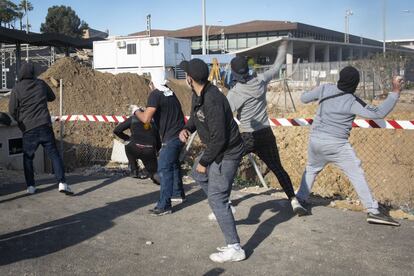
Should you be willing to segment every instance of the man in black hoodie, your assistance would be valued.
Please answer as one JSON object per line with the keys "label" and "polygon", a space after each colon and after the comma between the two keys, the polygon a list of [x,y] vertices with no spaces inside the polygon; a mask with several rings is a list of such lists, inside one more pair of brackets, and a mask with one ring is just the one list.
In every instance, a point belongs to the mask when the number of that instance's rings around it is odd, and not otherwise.
{"label": "man in black hoodie", "polygon": [[184,61],[179,65],[186,73],[186,81],[193,91],[190,118],[184,128],[180,133],[180,140],[185,143],[192,132],[197,131],[202,142],[207,148],[195,161],[192,174],[194,179],[202,188],[207,195],[209,204],[225,237],[226,246],[219,248],[219,252],[210,255],[211,260],[218,263],[240,261],[245,259],[245,253],[241,246],[234,219],[229,202],[232,186],[239,164],[244,152],[243,142],[229,104],[226,98],[217,87],[208,82],[209,70],[205,62],[199,59],[193,59],[188,62]]}
{"label": "man in black hoodie", "polygon": [[9,113],[17,122],[23,134],[23,160],[24,170],[28,193],[33,194],[36,192],[33,167],[33,161],[35,153],[39,145],[43,146],[52,162],[56,178],[59,184],[58,191],[69,195],[73,194],[70,187],[66,182],[65,178],[63,162],[58,152],[52,127],[50,114],[48,109],[47,102],[55,101],[55,95],[49,86],[43,81],[35,77],[34,70],[34,65],[31,63],[25,63],[20,70],[18,77],[18,81],[11,93],[9,104]]}

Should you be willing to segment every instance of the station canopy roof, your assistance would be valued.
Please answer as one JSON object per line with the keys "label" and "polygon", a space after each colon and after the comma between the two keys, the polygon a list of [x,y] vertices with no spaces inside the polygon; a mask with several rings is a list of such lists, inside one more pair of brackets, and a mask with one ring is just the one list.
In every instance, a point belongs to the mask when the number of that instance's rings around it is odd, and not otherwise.
{"label": "station canopy roof", "polygon": [[65,47],[69,47],[87,49],[92,49],[94,41],[103,39],[97,38],[88,39],[76,38],[72,37],[61,34],[53,33],[47,33],[43,34],[30,32],[28,34],[27,32],[13,29],[9,29],[4,27],[0,27],[0,43],[13,44],[28,44],[38,46],[46,46]]}

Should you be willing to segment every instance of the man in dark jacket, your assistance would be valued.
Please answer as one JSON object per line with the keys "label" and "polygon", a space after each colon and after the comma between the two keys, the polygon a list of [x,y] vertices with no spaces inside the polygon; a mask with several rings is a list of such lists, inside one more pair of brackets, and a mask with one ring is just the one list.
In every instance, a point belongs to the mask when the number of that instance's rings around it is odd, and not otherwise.
{"label": "man in dark jacket", "polygon": [[43,81],[35,77],[34,72],[34,65],[31,63],[26,63],[21,67],[18,77],[18,81],[11,93],[9,104],[9,113],[17,122],[23,134],[23,158],[24,170],[28,193],[32,194],[36,192],[33,167],[33,161],[35,153],[39,145],[43,146],[52,162],[57,182],[59,183],[58,191],[69,195],[73,194],[70,187],[66,182],[65,178],[63,162],[56,147],[55,138],[51,123],[51,119],[47,103],[55,100],[55,95],[49,86]]}
{"label": "man in dark jacket", "polygon": [[153,119],[161,137],[162,147],[159,154],[158,165],[158,174],[160,178],[160,198],[155,207],[149,211],[152,215],[159,216],[172,213],[172,206],[171,201],[180,202],[185,201],[185,194],[183,188],[179,157],[183,144],[179,139],[178,136],[184,125],[184,117],[179,100],[174,93],[168,86],[164,76],[159,79],[153,79],[149,86],[152,91],[149,96],[145,111],[138,110],[134,112],[135,116],[146,125]]}
{"label": "man in dark jacket", "polygon": [[[125,142],[125,151],[128,159],[132,177],[147,178],[148,176],[152,179],[154,183],[159,184],[159,179],[157,173],[157,153],[161,145],[158,132],[152,123],[144,124],[139,119],[134,116],[130,116],[125,122],[118,124],[114,130],[114,134]],[[139,174],[137,163],[137,159],[141,159],[147,172],[144,174]],[[123,132],[130,128],[131,137]]]}
{"label": "man in dark jacket", "polygon": [[188,62],[184,60],[180,65],[187,75],[186,80],[193,92],[190,119],[180,133],[181,141],[186,142],[191,133],[197,130],[201,140],[206,146],[205,151],[197,158],[193,168],[193,178],[202,188],[207,195],[209,204],[224,235],[227,246],[220,248],[220,252],[211,254],[210,259],[215,262],[229,262],[245,260],[245,253],[241,246],[234,219],[229,203],[229,199],[234,179],[244,151],[243,144],[237,125],[233,118],[232,112],[226,97],[213,85],[208,82],[209,71],[207,66],[201,59],[193,59]]}

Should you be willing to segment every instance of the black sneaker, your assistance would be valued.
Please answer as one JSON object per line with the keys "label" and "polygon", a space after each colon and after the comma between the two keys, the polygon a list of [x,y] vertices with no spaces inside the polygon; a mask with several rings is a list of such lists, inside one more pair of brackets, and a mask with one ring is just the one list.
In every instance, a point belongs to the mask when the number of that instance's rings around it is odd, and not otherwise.
{"label": "black sneaker", "polygon": [[154,209],[150,209],[149,212],[151,215],[156,216],[161,216],[165,215],[170,214],[172,213],[172,209],[171,207],[167,208],[163,208],[163,209],[155,207]]}
{"label": "black sneaker", "polygon": [[182,203],[186,201],[186,197],[184,196],[172,196],[171,198],[171,202]]}
{"label": "black sneaker", "polygon": [[368,212],[367,218],[367,222],[371,224],[379,224],[395,226],[400,226],[400,223],[396,221],[389,216],[386,215],[382,213],[377,214],[369,213]]}
{"label": "black sneaker", "polygon": [[138,174],[137,173],[139,179],[145,179],[149,178],[149,173],[145,170],[140,171]]}
{"label": "black sneaker", "polygon": [[154,184],[159,185],[160,185],[160,179],[158,174],[156,173],[152,175],[151,180],[152,180]]}
{"label": "black sneaker", "polygon": [[139,176],[138,175],[138,171],[136,170],[131,170],[130,173],[129,177],[130,176],[132,178],[138,178]]}

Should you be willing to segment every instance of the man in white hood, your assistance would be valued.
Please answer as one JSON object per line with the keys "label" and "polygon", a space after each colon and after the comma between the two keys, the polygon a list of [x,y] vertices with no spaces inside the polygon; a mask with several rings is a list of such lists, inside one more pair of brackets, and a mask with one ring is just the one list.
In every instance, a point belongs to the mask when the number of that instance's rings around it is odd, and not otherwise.
{"label": "man in white hood", "polygon": [[180,103],[178,99],[171,89],[167,86],[167,82],[164,75],[152,79],[150,86],[152,91],[149,95],[145,111],[138,110],[134,112],[135,116],[144,124],[148,124],[153,119],[161,137],[162,147],[159,154],[158,165],[158,174],[160,178],[160,198],[155,208],[150,210],[151,213],[158,216],[172,213],[172,208],[171,201],[183,202],[185,199],[180,168],[179,155],[183,145],[179,138],[179,134],[185,125],[184,118]]}

